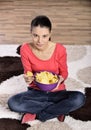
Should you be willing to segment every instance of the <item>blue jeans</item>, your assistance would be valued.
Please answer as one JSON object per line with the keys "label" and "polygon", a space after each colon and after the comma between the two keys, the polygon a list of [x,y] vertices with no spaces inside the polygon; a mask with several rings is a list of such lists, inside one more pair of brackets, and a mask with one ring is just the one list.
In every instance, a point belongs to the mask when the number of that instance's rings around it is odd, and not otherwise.
{"label": "blue jeans", "polygon": [[68,91],[64,90],[55,92],[46,92],[38,90],[36,90],[32,88],[31,87],[28,91],[20,93],[20,94],[15,95],[10,98],[8,102],[9,108],[13,111],[23,113],[29,113],[36,114],[39,120],[44,121],[54,118],[60,115],[67,115],[68,113],[77,109],[84,105],[85,101],[85,97],[83,93],[76,91]]}

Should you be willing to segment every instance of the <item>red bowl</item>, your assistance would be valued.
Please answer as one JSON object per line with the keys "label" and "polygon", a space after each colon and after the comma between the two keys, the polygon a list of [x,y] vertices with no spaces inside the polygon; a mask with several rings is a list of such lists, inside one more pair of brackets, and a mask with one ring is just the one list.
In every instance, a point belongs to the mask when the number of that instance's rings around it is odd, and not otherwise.
{"label": "red bowl", "polygon": [[[58,83],[58,81],[54,83],[50,84],[47,84],[41,83],[37,81],[36,82],[36,78],[34,81],[37,87],[38,86],[41,90],[45,91],[49,91],[55,88],[56,88],[56,87]],[[52,74],[56,75],[53,73],[52,73]],[[57,76],[59,79],[58,75]],[[36,72],[36,74],[37,74],[37,73]]]}

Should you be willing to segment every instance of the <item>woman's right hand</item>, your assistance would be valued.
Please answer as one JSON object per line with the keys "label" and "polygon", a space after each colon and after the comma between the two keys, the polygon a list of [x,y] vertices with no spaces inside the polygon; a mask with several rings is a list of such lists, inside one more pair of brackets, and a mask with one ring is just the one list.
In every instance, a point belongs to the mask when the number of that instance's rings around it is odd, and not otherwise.
{"label": "woman's right hand", "polygon": [[29,76],[26,74],[24,74],[24,78],[27,84],[31,84],[34,79],[34,76]]}

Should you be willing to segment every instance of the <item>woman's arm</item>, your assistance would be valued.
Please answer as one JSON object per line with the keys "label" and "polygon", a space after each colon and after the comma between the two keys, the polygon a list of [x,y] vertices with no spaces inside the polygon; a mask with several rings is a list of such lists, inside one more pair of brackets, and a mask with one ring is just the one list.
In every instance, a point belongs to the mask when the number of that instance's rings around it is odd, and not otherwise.
{"label": "woman's arm", "polygon": [[[60,50],[60,54],[58,62],[59,64],[59,75],[61,76],[60,79],[63,80],[65,80],[66,79],[68,75],[68,71],[67,60],[67,55],[65,47],[62,51],[62,53]],[[62,82],[63,82],[64,81],[62,81]]]}
{"label": "woman's arm", "polygon": [[67,55],[66,50],[67,49],[64,48],[60,49],[60,52],[59,57],[57,63],[58,61],[59,67],[59,80],[58,84],[56,88],[51,91],[53,91],[57,90],[60,84],[62,84],[64,82],[68,75],[68,71],[67,62]]}
{"label": "woman's arm", "polygon": [[32,71],[31,66],[31,64],[28,57],[29,57],[27,51],[26,46],[21,46],[20,51],[21,61],[24,69],[24,73],[27,73],[27,71]]}
{"label": "woman's arm", "polygon": [[30,84],[34,79],[34,77],[29,75],[27,75],[28,70],[29,71],[32,72],[31,66],[31,62],[30,64],[29,60],[26,48],[23,47],[25,46],[21,46],[20,53],[21,57],[21,61],[24,69],[24,78],[27,84]]}

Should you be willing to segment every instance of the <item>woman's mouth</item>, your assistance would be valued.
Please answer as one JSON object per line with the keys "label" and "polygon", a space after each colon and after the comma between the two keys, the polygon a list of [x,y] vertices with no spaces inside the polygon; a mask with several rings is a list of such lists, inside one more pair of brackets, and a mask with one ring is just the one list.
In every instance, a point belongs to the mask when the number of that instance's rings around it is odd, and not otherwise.
{"label": "woman's mouth", "polygon": [[35,44],[39,47],[42,47],[44,45],[42,44]]}

